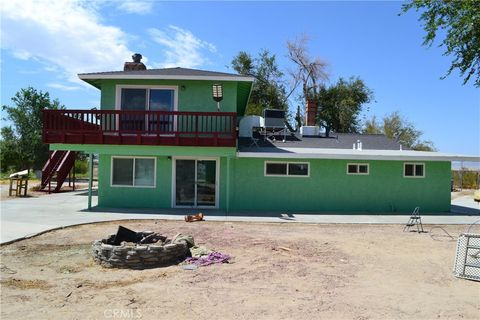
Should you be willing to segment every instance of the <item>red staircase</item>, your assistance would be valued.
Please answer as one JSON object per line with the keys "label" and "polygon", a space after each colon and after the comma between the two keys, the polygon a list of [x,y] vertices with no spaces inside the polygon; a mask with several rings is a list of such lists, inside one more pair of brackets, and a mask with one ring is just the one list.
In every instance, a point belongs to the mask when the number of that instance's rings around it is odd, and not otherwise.
{"label": "red staircase", "polygon": [[[44,166],[42,170],[42,177],[41,186],[40,190],[44,191],[53,192],[59,192],[63,184],[74,165],[76,156],[76,152],[72,151],[68,151],[56,150],[51,155],[49,159]],[[53,181],[55,183],[53,191],[51,189],[51,185]]]}

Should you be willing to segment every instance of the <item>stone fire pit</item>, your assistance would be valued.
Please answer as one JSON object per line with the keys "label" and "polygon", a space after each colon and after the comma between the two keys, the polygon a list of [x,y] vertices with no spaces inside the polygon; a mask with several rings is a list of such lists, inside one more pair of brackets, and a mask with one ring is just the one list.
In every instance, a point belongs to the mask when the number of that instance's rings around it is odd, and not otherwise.
{"label": "stone fire pit", "polygon": [[147,238],[153,239],[154,243],[137,243],[125,241],[121,241],[120,244],[115,244],[115,237],[119,235],[114,234],[105,239],[94,241],[92,245],[92,253],[95,261],[105,267],[110,268],[123,268],[142,269],[166,266],[180,263],[190,254],[188,242],[184,240],[175,240],[174,243],[169,239],[153,232],[137,233],[137,238]]}

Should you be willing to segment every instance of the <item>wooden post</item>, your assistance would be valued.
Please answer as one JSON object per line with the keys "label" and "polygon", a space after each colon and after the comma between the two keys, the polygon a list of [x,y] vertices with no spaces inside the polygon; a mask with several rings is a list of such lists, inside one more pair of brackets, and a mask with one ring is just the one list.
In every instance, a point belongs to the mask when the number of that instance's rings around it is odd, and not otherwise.
{"label": "wooden post", "polygon": [[30,169],[28,169],[26,178],[25,182],[24,197],[26,197],[27,196],[28,184],[30,173]]}
{"label": "wooden post", "polygon": [[88,210],[91,210],[92,204],[92,195],[93,177],[93,153],[90,153],[89,158],[89,177],[88,196]]}
{"label": "wooden post", "polygon": [[12,178],[8,179],[10,180],[9,189],[9,196],[12,196],[13,186],[13,180]]}
{"label": "wooden post", "polygon": [[77,160],[74,160],[73,173],[73,191],[75,191],[75,161]]}
{"label": "wooden post", "polygon": [[227,169],[226,182],[226,215],[228,215],[230,206],[230,166],[230,158],[231,157],[227,156],[227,166],[226,171]]}

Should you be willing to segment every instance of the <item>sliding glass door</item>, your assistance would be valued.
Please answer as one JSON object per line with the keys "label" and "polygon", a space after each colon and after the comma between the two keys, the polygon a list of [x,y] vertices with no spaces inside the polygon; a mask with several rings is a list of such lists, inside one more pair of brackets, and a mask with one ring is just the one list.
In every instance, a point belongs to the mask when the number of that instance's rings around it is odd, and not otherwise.
{"label": "sliding glass door", "polygon": [[[175,111],[176,107],[176,89],[172,87],[166,87],[162,88],[158,87],[146,88],[135,86],[120,88],[120,110],[131,111]],[[175,130],[174,117],[172,114],[150,114],[147,116],[143,113],[126,113],[121,115],[120,120],[120,129],[124,131],[145,131],[153,133],[170,134]]]}
{"label": "sliding glass door", "polygon": [[217,207],[217,160],[189,159],[175,159],[175,186],[174,190],[175,194],[175,201],[174,205],[178,207]]}

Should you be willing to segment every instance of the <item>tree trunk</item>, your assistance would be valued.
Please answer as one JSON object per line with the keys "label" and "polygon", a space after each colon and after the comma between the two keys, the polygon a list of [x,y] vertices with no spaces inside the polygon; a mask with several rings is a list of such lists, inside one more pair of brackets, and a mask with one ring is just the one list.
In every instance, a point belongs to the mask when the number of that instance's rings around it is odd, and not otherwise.
{"label": "tree trunk", "polygon": [[325,129],[325,133],[326,137],[330,137],[329,136],[331,130],[331,127],[330,126],[326,126]]}

